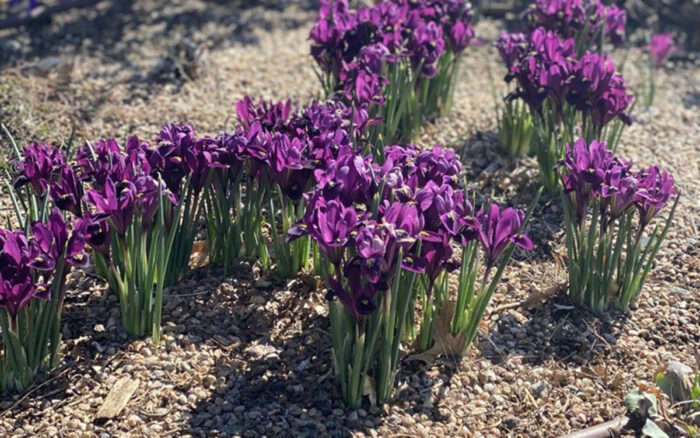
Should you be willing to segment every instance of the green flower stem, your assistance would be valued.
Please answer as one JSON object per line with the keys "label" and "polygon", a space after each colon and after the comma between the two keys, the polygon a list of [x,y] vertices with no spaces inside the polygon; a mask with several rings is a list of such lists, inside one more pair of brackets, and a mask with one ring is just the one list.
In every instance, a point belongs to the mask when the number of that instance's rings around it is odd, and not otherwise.
{"label": "green flower stem", "polygon": [[172,217],[166,217],[166,222],[169,230],[173,227],[177,228],[176,238],[173,244],[172,254],[170,256],[170,262],[167,268],[165,283],[167,285],[172,285],[181,280],[188,268],[191,254],[194,242],[197,232],[197,226],[201,211],[201,198],[199,192],[195,193],[191,186],[188,185],[184,187],[183,193],[184,205],[183,209],[182,220],[178,222],[174,222]]}
{"label": "green flower stem", "polygon": [[[487,266],[477,293],[474,287],[478,270],[476,261],[477,243],[472,241],[465,249],[463,253],[463,266],[459,277],[457,303],[452,321],[452,331],[453,335],[463,334],[465,341],[463,355],[467,352],[477,335],[479,324],[482,320],[486,309],[505,270],[515,249],[515,245],[510,243],[502,256],[494,274],[490,276],[493,266]],[[520,232],[522,232],[529,221],[544,189],[540,188],[525,215]],[[464,268],[464,262],[468,262],[468,268]]]}
{"label": "green flower stem", "polygon": [[[278,186],[274,191],[277,196],[277,205],[271,196],[268,201],[269,216],[272,223],[272,242],[275,256],[276,268],[277,273],[283,278],[291,278],[301,270],[306,268],[309,262],[310,242],[308,236],[304,236],[290,243],[286,243],[286,238],[289,227],[298,220],[305,210],[305,201],[302,199],[297,207],[289,199],[284,196]],[[278,216],[282,220],[279,228],[276,223]]]}
{"label": "green flower stem", "polygon": [[451,335],[456,336],[466,325],[466,320],[474,295],[474,289],[476,277],[478,269],[478,242],[472,241],[463,249],[459,276],[456,305],[451,325]]}

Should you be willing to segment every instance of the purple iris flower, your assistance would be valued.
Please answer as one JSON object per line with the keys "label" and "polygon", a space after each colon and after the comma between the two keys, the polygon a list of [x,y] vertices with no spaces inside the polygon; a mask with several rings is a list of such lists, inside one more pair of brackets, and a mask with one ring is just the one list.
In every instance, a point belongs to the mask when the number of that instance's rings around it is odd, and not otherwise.
{"label": "purple iris flower", "polygon": [[318,212],[318,228],[319,236],[324,245],[329,248],[338,248],[346,244],[351,237],[356,225],[358,224],[358,217],[357,213],[353,207],[346,207],[337,201],[331,200],[327,205]]}
{"label": "purple iris flower", "polygon": [[77,220],[74,224],[74,232],[82,236],[86,243],[98,254],[107,259],[109,258],[111,237],[106,218],[100,218],[88,213]]}
{"label": "purple iris flower", "polygon": [[36,194],[43,195],[48,189],[49,185],[59,177],[62,169],[66,166],[66,158],[64,154],[58,147],[43,143],[36,143],[22,148],[22,158],[14,163],[17,170],[17,176],[13,182],[14,188],[19,188],[29,184]]}
{"label": "purple iris flower", "polygon": [[446,230],[451,235],[464,247],[470,242],[479,238],[480,223],[475,216],[473,207],[471,203],[468,199],[468,194],[467,189],[455,191],[454,200],[454,210],[442,215],[441,219]]}
{"label": "purple iris flower", "polygon": [[477,219],[480,224],[479,237],[484,250],[487,268],[493,266],[506,249],[510,243],[529,251],[533,249],[533,243],[528,236],[521,233],[523,222],[525,215],[523,211],[515,209],[509,207],[502,211],[496,204],[491,204],[487,212],[483,207],[477,214]]}
{"label": "purple iris flower", "polygon": [[450,214],[454,209],[454,190],[450,185],[446,184],[439,185],[431,180],[421,189],[415,194],[415,201],[423,215],[425,219],[425,226],[426,230],[438,232],[444,224],[444,216]]}
{"label": "purple iris flower", "polygon": [[212,157],[212,162],[221,167],[237,169],[242,162],[255,160],[264,161],[267,159],[267,150],[262,140],[263,136],[261,123],[255,121],[248,130],[239,129],[234,134],[225,134],[217,139],[216,152]]}
{"label": "purple iris flower", "polygon": [[637,176],[639,183],[635,203],[640,213],[640,223],[644,226],[649,223],[655,216],[677,193],[673,176],[667,172],[661,172],[657,166],[653,166],[639,172]]}
{"label": "purple iris flower", "polygon": [[195,192],[195,196],[201,192],[207,183],[211,169],[219,166],[216,162],[218,154],[218,143],[216,139],[209,137],[203,137],[197,139],[194,145],[193,150],[194,159],[190,165],[190,170],[191,174],[190,185]]}
{"label": "purple iris flower", "polygon": [[632,123],[626,111],[633,101],[633,97],[626,93],[624,78],[615,72],[615,64],[605,56],[590,52],[586,52],[575,66],[567,95],[568,102],[585,115],[589,115],[594,126],[601,132],[603,127],[615,117],[627,124]]}
{"label": "purple iris flower", "polygon": [[307,153],[308,145],[297,137],[291,138],[287,135],[279,133],[275,133],[267,142],[268,146],[268,158],[269,166],[267,170],[268,177],[271,182],[279,185],[283,193],[293,200],[300,199],[307,186],[308,182],[312,175],[310,162],[307,158]]}
{"label": "purple iris flower", "polygon": [[628,173],[628,167],[619,165],[613,165],[606,173],[605,181],[601,189],[601,196],[609,204],[602,209],[609,208],[611,219],[615,219],[622,216],[626,212],[633,206],[638,194],[638,179]]}
{"label": "purple iris flower", "polygon": [[369,118],[366,105],[358,107],[350,107],[339,101],[330,100],[326,102],[313,102],[303,110],[301,114],[293,119],[291,123],[297,136],[307,136],[311,149],[310,153],[313,160],[318,160],[319,164],[324,163],[331,159],[337,158],[339,150],[345,148],[353,148],[353,134],[356,139],[362,138],[367,127],[373,123]]}
{"label": "purple iris flower", "polygon": [[126,180],[115,183],[108,177],[104,185],[101,189],[92,189],[87,191],[85,195],[85,201],[89,204],[93,206],[98,217],[103,217],[107,218],[114,228],[117,234],[123,236],[126,234],[126,230],[132,222],[135,212],[137,189],[133,182]]}
{"label": "purple iris flower", "polygon": [[[154,176],[158,175],[164,180],[169,190],[176,194],[180,193],[182,182],[185,177],[195,171],[202,171],[198,161],[198,142],[194,128],[190,124],[167,124],[163,127],[159,136],[155,140],[155,148],[147,150],[147,158]],[[207,176],[197,175],[198,183],[202,184],[202,180]]]}
{"label": "purple iris flower", "polygon": [[391,203],[387,200],[383,215],[383,221],[388,227],[392,235],[396,238],[399,243],[405,243],[412,244],[417,238],[433,238],[434,236],[425,232],[425,220],[415,203],[405,203],[398,201]]}
{"label": "purple iris flower", "polygon": [[126,167],[126,177],[130,178],[142,174],[147,174],[153,171],[151,164],[148,161],[148,155],[150,151],[150,147],[148,143],[140,140],[137,136],[133,135],[127,139],[124,147],[124,151]]}
{"label": "purple iris flower", "polygon": [[407,44],[408,54],[414,68],[421,67],[421,73],[428,77],[433,77],[437,71],[436,62],[444,53],[445,49],[445,42],[443,38],[443,28],[434,22],[426,22],[419,18],[414,14],[406,27],[411,30],[411,36]]}
{"label": "purple iris flower", "polygon": [[159,197],[162,193],[164,206],[169,206],[168,202],[173,205],[177,205],[178,201],[176,196],[171,192],[163,181],[157,180],[149,175],[144,175],[134,179],[133,183],[133,187],[135,191],[135,203],[139,208],[140,213],[142,220],[142,226],[145,230],[153,224],[155,214],[159,206]]}
{"label": "purple iris flower", "polygon": [[249,96],[245,96],[243,100],[236,103],[237,117],[239,122],[245,129],[249,129],[255,122],[259,122],[265,131],[274,131],[284,128],[288,123],[292,114],[297,111],[292,106],[291,101],[273,103],[261,99],[256,105]]}
{"label": "purple iris flower", "polygon": [[16,324],[16,318],[22,308],[26,306],[32,298],[45,299],[50,299],[50,289],[44,285],[36,285],[29,265],[30,257],[29,243],[24,233],[0,230],[0,308],[4,308],[11,316],[12,324]]}
{"label": "purple iris flower", "polygon": [[605,9],[606,16],[605,25],[605,32],[611,43],[617,46],[623,44],[626,38],[626,32],[625,28],[627,20],[627,16],[626,11],[613,5]]}
{"label": "purple iris flower", "polygon": [[78,217],[82,217],[82,205],[81,201],[83,196],[83,191],[82,184],[73,168],[67,166],[62,168],[58,180],[50,185],[50,194],[56,205],[60,209],[64,211],[70,211]]}
{"label": "purple iris flower", "polygon": [[365,46],[361,48],[358,54],[358,63],[364,71],[365,70],[368,74],[375,75],[381,75],[385,58],[388,54],[388,49],[381,43]]}
{"label": "purple iris flower", "polygon": [[440,240],[436,242],[427,241],[422,244],[421,249],[421,257],[424,261],[425,267],[425,272],[431,285],[437,279],[441,272],[445,270],[449,272],[453,271],[460,264],[452,259],[453,253],[449,237],[446,233],[439,233]]}
{"label": "purple iris flower", "polygon": [[524,33],[502,33],[495,45],[503,61],[508,68],[510,73],[514,73],[510,68],[516,68],[528,48],[528,40]]}
{"label": "purple iris flower", "polygon": [[382,76],[368,72],[364,69],[356,62],[352,62],[345,65],[339,76],[343,89],[343,94],[346,99],[359,105],[380,104],[384,104],[383,87],[387,84],[387,80]]}
{"label": "purple iris flower", "polygon": [[335,161],[331,162],[326,170],[321,169],[315,170],[315,177],[319,186],[323,188],[324,194],[330,198],[338,197],[345,205],[360,204],[369,204],[377,190],[378,186],[376,175],[378,170],[374,164],[371,157],[364,157],[358,153],[347,151],[339,156]]}
{"label": "purple iris flower", "polygon": [[14,322],[21,309],[29,303],[32,298],[46,299],[50,299],[50,291],[46,286],[38,287],[32,279],[31,275],[16,275],[9,278],[0,275],[0,308],[6,309]]}
{"label": "purple iris flower", "polygon": [[100,140],[94,144],[86,144],[78,149],[76,153],[76,159],[78,174],[81,180],[90,182],[96,187],[102,187],[109,178],[113,181],[120,181],[128,177],[131,173],[126,158],[122,152],[116,140],[112,138],[108,140]]}
{"label": "purple iris flower", "polygon": [[359,230],[355,239],[358,257],[363,262],[360,264],[361,270],[361,274],[367,278],[371,283],[378,283],[391,272],[391,265],[394,261],[388,257],[396,257],[396,252],[394,247],[391,243],[391,237],[387,228],[382,227],[375,223],[366,224]]}
{"label": "purple iris flower", "polygon": [[664,64],[670,53],[676,50],[674,43],[674,39],[672,34],[667,33],[665,34],[656,34],[651,37],[648,48],[653,60],[654,66],[659,69]]}
{"label": "purple iris flower", "polygon": [[459,158],[452,149],[435,146],[433,148],[419,152],[415,157],[415,169],[418,176],[418,185],[423,186],[427,184],[431,181],[439,185],[446,184],[456,185],[462,168]]}
{"label": "purple iris flower", "polygon": [[385,173],[394,168],[400,168],[405,169],[406,172],[411,172],[415,167],[415,160],[419,153],[418,149],[415,145],[409,144],[404,146],[393,145],[384,147],[385,162],[382,166],[382,169]]}
{"label": "purple iris flower", "polygon": [[590,198],[599,194],[606,177],[606,173],[614,161],[614,156],[606,147],[605,143],[594,140],[588,145],[584,139],[579,139],[574,142],[573,147],[567,143],[565,157],[560,165],[564,170],[562,174],[562,181],[565,192],[573,194],[572,200],[578,219],[582,218],[585,213]]}
{"label": "purple iris flower", "polygon": [[352,206],[347,207],[337,200],[326,201],[317,190],[309,199],[307,204],[308,208],[304,218],[288,230],[287,240],[291,241],[308,233],[318,243],[320,250],[326,254],[334,265],[338,266],[341,262],[343,256],[342,251],[343,247],[351,241],[357,233],[357,229],[362,219],[361,214]]}
{"label": "purple iris flower", "polygon": [[332,300],[336,296],[356,321],[362,317],[370,314],[376,310],[376,305],[374,301],[376,295],[379,290],[373,283],[367,283],[362,281],[362,260],[355,258],[346,264],[343,270],[343,274],[348,280],[349,290],[346,290],[338,280],[333,278],[328,279],[330,287],[325,299]]}
{"label": "purple iris flower", "polygon": [[85,242],[82,232],[70,231],[59,210],[55,207],[49,215],[47,224],[38,222],[32,225],[32,238],[30,242],[30,259],[29,266],[35,269],[43,271],[52,271],[61,257],[65,254],[65,262],[78,267],[87,267],[89,260],[84,250]]}

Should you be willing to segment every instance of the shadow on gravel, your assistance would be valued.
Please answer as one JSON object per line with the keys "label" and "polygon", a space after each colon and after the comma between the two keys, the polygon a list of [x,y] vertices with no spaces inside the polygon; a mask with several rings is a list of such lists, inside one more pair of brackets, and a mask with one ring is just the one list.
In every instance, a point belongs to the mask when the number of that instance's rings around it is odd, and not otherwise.
{"label": "shadow on gravel", "polygon": [[[531,204],[540,185],[536,160],[532,157],[510,157],[501,152],[498,146],[498,134],[492,130],[485,132],[478,132],[466,139],[458,152],[462,162],[468,186],[476,189],[479,196],[489,197],[504,206],[511,206],[526,210]],[[536,248],[531,252],[516,251],[513,257],[517,260],[542,261],[552,261],[552,253],[555,249],[551,244],[556,241],[555,236],[560,232],[563,215],[558,198],[543,193],[534,211],[527,229],[528,234],[533,240]],[[477,204],[481,204],[485,199],[477,199]]]}
{"label": "shadow on gravel", "polygon": [[489,332],[486,340],[482,341],[479,348],[483,356],[489,359],[493,364],[501,363],[509,356],[521,356],[523,361],[533,366],[541,365],[552,360],[575,365],[585,365],[597,357],[611,354],[623,328],[629,317],[623,313],[607,314],[598,317],[586,311],[573,307],[565,296],[561,294],[532,311],[508,312],[501,313],[496,321],[497,329]]}
{"label": "shadow on gravel", "polygon": [[[305,10],[314,9],[314,2],[309,0],[290,1],[262,0],[200,0],[206,7],[182,11],[178,8],[165,5],[156,12],[145,14],[134,7],[138,3],[133,0],[106,1],[107,8],[95,14],[91,8],[77,9],[61,14],[60,19],[52,20],[50,16],[46,21],[32,23],[25,27],[11,31],[6,39],[23,41],[28,37],[28,45],[19,52],[9,52],[0,57],[0,67],[11,65],[21,60],[36,60],[55,57],[72,57],[80,53],[99,57],[107,61],[122,61],[128,65],[130,57],[141,55],[140,46],[146,41],[171,41],[174,33],[184,40],[191,40],[198,44],[206,43],[211,48],[227,44],[256,44],[257,40],[249,35],[252,29],[259,27],[268,28],[281,25],[291,29],[301,26],[304,22],[292,19],[283,19],[272,21],[263,14],[244,14],[252,9],[279,11],[293,4]],[[216,31],[207,33],[207,27],[216,26]],[[146,34],[136,33],[136,29],[146,29]],[[71,18],[65,21],[66,16]]]}
{"label": "shadow on gravel", "polygon": [[[236,341],[227,346],[211,372],[218,382],[211,389],[211,397],[197,404],[186,416],[182,431],[197,436],[223,435],[262,436],[349,436],[354,430],[367,433],[383,424],[387,418],[380,408],[370,406],[366,397],[361,408],[353,412],[345,409],[333,375],[328,319],[325,313],[326,304],[322,294],[311,281],[298,278],[287,284],[274,283],[240,295],[230,312],[222,314],[222,318],[208,319],[201,329],[195,330],[198,336],[207,331],[206,325],[223,329],[233,326],[237,328]],[[440,400],[425,391],[427,379],[419,376],[422,370],[409,362],[408,369],[398,378],[397,405],[414,406],[401,400],[431,400],[431,406],[436,406]],[[437,408],[419,410],[433,421],[446,421]],[[202,342],[217,341],[216,336]]]}
{"label": "shadow on gravel", "polygon": [[684,107],[688,109],[693,108],[700,106],[700,92],[690,92],[689,94],[685,95],[682,99]]}
{"label": "shadow on gravel", "polygon": [[21,425],[21,417],[31,413],[37,402],[42,402],[46,409],[58,409],[62,406],[73,401],[84,388],[90,386],[97,373],[96,369],[103,369],[113,362],[117,362],[124,351],[128,349],[133,340],[128,339],[121,327],[119,316],[119,306],[115,298],[110,300],[108,290],[95,277],[79,272],[69,277],[66,299],[63,311],[62,320],[61,358],[58,366],[47,374],[38,378],[34,387],[21,397],[15,394],[0,394],[0,409],[3,415],[15,419]]}
{"label": "shadow on gravel", "polygon": [[[211,398],[198,404],[185,420],[184,430],[197,436],[216,434],[231,435],[246,434],[276,436],[288,435],[292,430],[301,435],[311,436],[328,432],[328,428],[337,429],[339,424],[327,424],[335,408],[339,407],[329,364],[330,347],[326,333],[328,329],[327,319],[306,304],[311,290],[303,284],[286,292],[280,291],[280,284],[266,284],[259,289],[240,295],[227,317],[207,320],[207,325],[218,330],[235,327],[236,339],[216,363],[212,374],[226,383],[214,388]],[[207,328],[203,326],[201,332],[208,332]]]}

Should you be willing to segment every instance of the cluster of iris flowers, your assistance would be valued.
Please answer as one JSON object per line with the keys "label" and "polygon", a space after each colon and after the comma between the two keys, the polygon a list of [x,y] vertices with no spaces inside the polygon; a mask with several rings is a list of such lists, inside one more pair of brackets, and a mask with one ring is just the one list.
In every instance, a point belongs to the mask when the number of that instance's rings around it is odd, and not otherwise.
{"label": "cluster of iris flowers", "polygon": [[[66,274],[70,266],[87,266],[86,250],[91,248],[96,272],[105,279],[119,299],[124,328],[130,336],[150,335],[158,342],[164,286],[177,282],[185,274],[196,235],[206,230],[211,261],[224,265],[247,257],[287,278],[311,266],[327,277],[337,369],[347,403],[357,407],[367,378],[376,382],[380,401],[391,397],[400,343],[411,336],[417,299],[424,310],[415,341],[419,351],[431,348],[436,316],[444,302],[454,302],[452,331],[467,340],[458,353],[462,353],[473,339],[486,306],[515,246],[531,249],[533,243],[521,233],[526,220],[524,212],[487,203],[478,211],[473,210],[474,196],[460,183],[461,165],[453,150],[438,148],[422,151],[414,146],[387,146],[381,165],[366,153],[365,132],[371,122],[368,114],[335,102],[314,102],[301,110],[288,103],[256,102],[247,97],[236,105],[238,124],[234,132],[201,138],[189,124],[166,124],[151,144],[132,135],[123,146],[113,139],[84,144],[68,159],[69,149],[39,143],[18,149],[11,192],[22,232],[3,234],[2,303],[7,344],[25,349],[24,342],[46,347],[38,353],[18,354],[35,360],[34,365],[21,363],[9,353],[5,355],[7,381],[6,388],[25,389],[45,364],[55,363]],[[458,296],[450,298],[447,275],[460,268]],[[483,253],[483,281],[474,280],[480,269],[478,253]],[[17,318],[32,318],[40,324],[20,324]],[[461,263],[454,255],[454,246],[463,247]],[[41,336],[46,342],[27,341],[27,336]]]}
{"label": "cluster of iris flowers", "polygon": [[[625,311],[638,299],[645,280],[653,264],[655,256],[671,224],[679,196],[671,175],[655,166],[634,171],[630,162],[614,155],[602,141],[579,139],[567,146],[565,158],[558,167],[563,187],[562,198],[564,207],[569,279],[569,294],[573,301],[596,312],[602,312],[613,306]],[[670,202],[674,202],[670,212],[661,224],[652,225],[659,212]]]}
{"label": "cluster of iris flowers", "polygon": [[[225,133],[216,139],[210,140],[217,150],[210,187],[205,200],[206,219],[211,260],[227,266],[235,259],[260,260],[264,268],[270,267],[271,261],[265,236],[271,235],[276,272],[283,278],[291,277],[302,269],[311,267],[310,246],[307,238],[289,245],[285,241],[287,230],[308,208],[302,195],[310,186],[314,170],[326,166],[343,148],[361,147],[361,140],[369,122],[368,113],[345,106],[342,102],[315,102],[303,109],[294,108],[290,102],[254,102],[247,97],[236,105],[239,127],[232,133]],[[268,232],[262,228],[265,223],[270,225]]]}
{"label": "cluster of iris flowers", "polygon": [[[169,255],[177,229],[180,225],[178,197],[160,176],[168,172],[165,161],[159,159],[162,149],[150,147],[136,137],[130,137],[123,149],[113,139],[85,145],[77,150],[73,162],[69,164],[65,151],[55,146],[40,144],[29,145],[18,151],[12,195],[18,220],[22,228],[27,229],[30,222],[38,223],[47,222],[50,230],[65,217],[72,226],[73,240],[68,240],[65,256],[69,264],[74,258],[74,252],[86,245],[93,249],[96,269],[109,283],[112,289],[119,297],[124,327],[129,335],[140,336],[151,332],[157,341],[159,334],[162,292],[169,265]],[[62,255],[61,245],[56,245],[55,254]],[[59,305],[62,301],[63,293],[57,294]]]}
{"label": "cluster of iris flowers", "polygon": [[[559,181],[553,166],[563,157],[563,144],[570,142],[578,135],[588,140],[605,138],[612,149],[616,148],[624,126],[632,122],[628,114],[633,102],[633,96],[627,92],[624,78],[616,72],[615,64],[606,55],[588,51],[580,56],[576,55],[574,38],[563,39],[554,32],[540,27],[528,34],[502,34],[497,43],[497,48],[508,69],[506,81],[515,83],[515,89],[506,97],[507,101],[520,100],[529,108],[528,121],[500,127],[519,126],[530,127],[534,132],[531,136],[534,140],[535,150],[543,183],[548,192],[555,193]],[[509,135],[505,138],[528,138],[525,133]],[[519,117],[515,113],[511,118]]]}
{"label": "cluster of iris flowers", "polygon": [[[521,232],[526,220],[524,212],[511,208],[501,209],[496,204],[486,203],[478,212],[474,212],[471,195],[460,183],[461,164],[453,151],[437,147],[422,151],[411,145],[385,147],[385,161],[380,165],[371,157],[351,148],[343,148],[335,159],[314,173],[316,185],[305,197],[309,207],[303,218],[289,230],[289,241],[309,235],[321,251],[322,270],[327,281],[335,364],[344,399],[350,407],[357,407],[369,382],[381,403],[387,401],[392,394],[400,344],[407,336],[421,352],[431,347],[436,315],[441,313],[443,302],[456,303],[451,317],[454,334],[466,339],[458,354],[463,353],[473,339],[488,302],[515,246],[532,249],[532,242]],[[412,339],[407,327],[412,325],[416,300],[421,300],[423,312],[417,339]],[[459,285],[455,297],[450,296],[448,273],[460,269]],[[484,266],[483,281],[477,282],[478,252],[482,253]],[[462,248],[462,262],[455,257],[454,246]]]}
{"label": "cluster of iris flowers", "polygon": [[462,53],[475,35],[470,22],[472,16],[470,5],[463,0],[384,0],[375,5],[353,9],[347,0],[322,0],[319,19],[311,31],[312,46],[310,51],[321,71],[319,76],[328,94],[336,95],[352,106],[369,113],[372,118],[380,118],[382,122],[373,126],[370,133],[371,144],[379,146],[392,144],[398,141],[411,141],[417,134],[423,119],[445,114],[450,110]]}
{"label": "cluster of iris flowers", "polygon": [[37,373],[47,371],[57,365],[59,352],[61,311],[65,295],[65,285],[66,277],[73,266],[84,267],[88,262],[88,256],[85,251],[85,238],[83,232],[67,224],[59,210],[55,208],[48,212],[47,222],[34,221],[26,232],[0,229],[0,310],[0,325],[4,350],[0,363],[0,391],[23,391],[32,384]]}
{"label": "cluster of iris flowers", "polygon": [[602,52],[603,44],[607,41],[616,46],[624,43],[626,38],[626,27],[627,16],[626,12],[615,5],[607,6],[600,0],[536,0],[530,6],[526,12],[527,25],[530,31],[540,27],[553,32],[563,38],[573,38],[575,42],[576,53],[583,54],[586,50],[595,49]]}

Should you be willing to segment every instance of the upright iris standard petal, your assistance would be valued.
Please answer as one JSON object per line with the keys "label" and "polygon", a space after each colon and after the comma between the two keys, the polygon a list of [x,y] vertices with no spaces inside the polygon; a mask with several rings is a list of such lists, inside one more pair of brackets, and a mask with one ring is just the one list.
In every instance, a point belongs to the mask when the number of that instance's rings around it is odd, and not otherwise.
{"label": "upright iris standard petal", "polygon": [[497,261],[506,249],[509,243],[514,243],[515,245],[527,250],[533,250],[533,243],[529,238],[521,233],[524,217],[524,211],[511,208],[507,208],[502,211],[496,204],[492,204],[486,209],[481,209],[477,215],[480,226],[479,234],[481,243],[484,250],[487,266],[493,266]]}
{"label": "upright iris standard petal", "polygon": [[66,166],[66,157],[62,150],[55,146],[44,143],[36,143],[23,147],[21,154],[21,159],[14,162],[16,169],[16,176],[13,184],[15,188],[19,188],[29,184],[37,195],[43,196],[48,189],[50,185],[60,178],[62,172]]}

